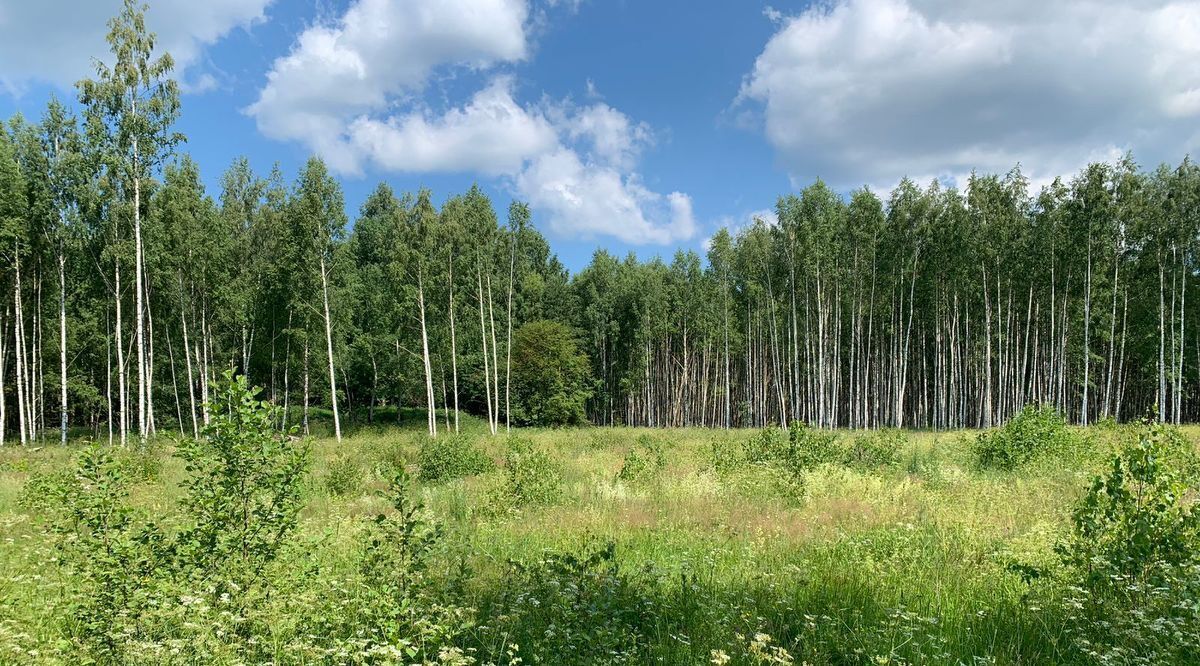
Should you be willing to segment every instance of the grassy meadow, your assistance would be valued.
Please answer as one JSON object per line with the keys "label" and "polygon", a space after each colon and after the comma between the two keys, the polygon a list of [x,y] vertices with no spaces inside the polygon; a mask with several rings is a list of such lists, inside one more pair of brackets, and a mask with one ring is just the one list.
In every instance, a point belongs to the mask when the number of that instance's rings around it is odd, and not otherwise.
{"label": "grassy meadow", "polygon": [[[1072,508],[1121,444],[1137,437],[1132,426],[1071,429],[1069,449],[1007,470],[980,468],[974,431],[809,434],[840,453],[795,466],[773,464],[768,449],[787,445],[788,431],[610,429],[520,430],[515,449],[506,436],[489,437],[482,422],[464,419],[463,434],[430,444],[416,426],[358,427],[339,444],[329,437],[313,438],[296,526],[260,577],[266,582],[251,602],[170,592],[140,606],[145,617],[124,630],[125,649],[92,659],[132,663],[857,664],[1017,664],[1090,663],[1105,660],[1081,642],[1056,546],[1070,535]],[[64,532],[43,489],[74,466],[84,442],[64,448],[54,445],[0,449],[0,663],[63,663],[88,653],[78,636],[77,569],[62,566]],[[167,534],[183,528],[179,508],[190,477],[166,436],[146,448],[115,452],[135,522],[153,519]],[[383,574],[423,561],[381,594],[367,566],[380,544],[365,536],[400,509],[388,501],[389,479],[406,470],[408,498],[422,505],[396,534],[426,534],[424,555],[389,556]],[[1183,436],[1194,442],[1200,430],[1185,426]]]}

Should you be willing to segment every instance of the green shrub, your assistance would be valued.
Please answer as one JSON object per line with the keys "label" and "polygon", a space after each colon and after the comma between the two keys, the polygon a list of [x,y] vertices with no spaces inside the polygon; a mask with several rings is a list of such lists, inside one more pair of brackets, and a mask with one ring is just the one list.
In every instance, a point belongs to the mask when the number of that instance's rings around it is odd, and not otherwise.
{"label": "green shrub", "polygon": [[211,420],[197,440],[183,442],[178,450],[189,476],[182,505],[193,524],[180,535],[180,551],[189,567],[226,580],[213,591],[221,595],[224,583],[242,588],[261,582],[263,566],[274,560],[283,544],[295,528],[301,506],[302,481],[309,467],[308,443],[275,429],[276,411],[270,403],[258,399],[259,388],[250,388],[245,377],[227,373],[210,406]]}
{"label": "green shrub", "polygon": [[749,463],[762,464],[780,460],[786,453],[789,442],[782,429],[771,426],[762,429],[743,444],[744,459]]}
{"label": "green shrub", "polygon": [[408,438],[393,437],[376,443],[371,449],[371,457],[373,461],[372,470],[379,478],[390,479],[400,472],[405,472],[409,463],[409,456],[406,445]]}
{"label": "green shrub", "polygon": [[505,460],[504,475],[505,481],[504,492],[511,506],[544,505],[554,503],[561,496],[561,466],[547,453],[535,447],[530,440],[519,437],[513,437],[509,440]]}
{"label": "green shrub", "polygon": [[357,458],[352,455],[342,455],[335,458],[329,463],[322,482],[327,492],[334,496],[347,496],[360,490],[363,477],[363,470]]}
{"label": "green shrub", "polygon": [[741,443],[736,439],[728,435],[718,435],[711,438],[710,459],[711,468],[719,474],[728,474],[743,468],[747,462]]}
{"label": "green shrub", "polygon": [[96,446],[83,451],[72,477],[50,477],[38,482],[40,497],[56,499],[53,526],[62,571],[70,582],[62,604],[63,652],[86,663],[259,663],[270,660],[269,636],[274,621],[271,604],[275,583],[269,569],[290,538],[298,518],[302,480],[307,468],[307,445],[274,429],[275,416],[269,404],[258,401],[244,378],[226,374],[209,407],[212,418],[199,441],[181,442],[178,452],[187,472],[182,502],[184,526],[173,534],[164,532],[133,510],[128,502],[129,466]]}
{"label": "green shrub", "polygon": [[515,422],[526,425],[555,426],[580,425],[587,422],[586,403],[591,396],[591,367],[587,356],[582,352],[571,328],[559,322],[540,320],[524,324],[513,334],[511,358],[512,380],[512,409]]}
{"label": "green shrub", "polygon": [[620,445],[622,438],[617,429],[609,427],[599,427],[591,430],[586,443],[587,448],[591,450],[606,450],[616,448]]}
{"label": "green shrub", "polygon": [[24,508],[42,512],[51,512],[58,511],[67,499],[64,495],[72,489],[75,473],[70,468],[60,469],[48,469],[36,467],[30,473],[21,490],[17,503]]}
{"label": "green shrub", "polygon": [[1052,407],[1045,405],[1028,405],[1001,428],[979,434],[975,440],[974,452],[979,466],[984,469],[1012,470],[1047,454],[1063,451],[1071,445],[1072,439],[1064,417]]}
{"label": "green shrub", "polygon": [[821,465],[837,462],[843,457],[836,433],[811,427],[799,421],[793,421],[788,427],[788,444],[783,461],[788,469],[797,472],[811,469]]}
{"label": "green shrub", "polygon": [[102,663],[133,663],[138,658],[134,637],[145,633],[150,625],[147,615],[157,606],[171,598],[164,595],[154,579],[166,569],[170,551],[159,529],[131,509],[127,497],[128,478],[113,456],[97,446],[91,446],[79,455],[75,472],[69,480],[59,476],[57,486],[44,489],[60,500],[52,529],[57,538],[60,566],[71,582],[61,617],[63,630],[71,646],[69,652]]}
{"label": "green shrub", "polygon": [[127,478],[135,482],[152,482],[158,479],[163,467],[163,453],[160,446],[153,440],[149,440],[142,442],[135,442],[129,449],[121,451],[115,455],[116,461]]}
{"label": "green shrub", "polygon": [[640,483],[650,481],[657,478],[666,467],[666,456],[663,444],[658,440],[645,435],[640,435],[634,446],[627,451],[623,464],[617,475],[618,480],[633,483]]}
{"label": "green shrub", "polygon": [[844,460],[846,464],[855,467],[866,469],[894,466],[899,463],[901,453],[908,445],[908,437],[903,431],[896,429],[885,429],[874,432],[861,434],[855,437],[850,447],[844,454]]}
{"label": "green shrub", "polygon": [[511,569],[512,584],[505,586],[485,610],[487,616],[496,618],[497,625],[487,629],[499,640],[516,646],[522,663],[587,664],[633,664],[650,663],[646,649],[660,609],[637,579],[620,569],[613,542],[598,547],[587,547],[578,553],[546,553],[534,562],[512,562]]}
{"label": "green shrub", "polygon": [[488,472],[494,467],[494,463],[486,453],[476,445],[473,438],[466,435],[459,434],[425,439],[422,443],[418,457],[418,475],[421,480],[429,482],[439,482]]}
{"label": "green shrub", "polygon": [[1112,458],[1108,473],[1096,477],[1073,513],[1073,531],[1056,549],[1073,576],[1073,592],[1065,605],[1074,612],[1070,629],[1078,647],[1101,663],[1195,663],[1200,657],[1200,606],[1195,602],[1200,591],[1200,509],[1197,505],[1198,482],[1192,445],[1174,430],[1157,422],[1145,426],[1136,441]]}
{"label": "green shrub", "polygon": [[302,615],[298,635],[314,644],[306,646],[345,663],[472,663],[446,658],[456,653],[451,643],[458,634],[470,627],[471,610],[440,601],[438,582],[430,573],[435,548],[443,534],[441,526],[425,516],[423,505],[412,499],[408,477],[401,470],[391,481],[387,496],[392,510],[375,516],[358,538],[355,571],[345,580],[320,579],[307,581],[306,585],[324,589],[316,608]]}

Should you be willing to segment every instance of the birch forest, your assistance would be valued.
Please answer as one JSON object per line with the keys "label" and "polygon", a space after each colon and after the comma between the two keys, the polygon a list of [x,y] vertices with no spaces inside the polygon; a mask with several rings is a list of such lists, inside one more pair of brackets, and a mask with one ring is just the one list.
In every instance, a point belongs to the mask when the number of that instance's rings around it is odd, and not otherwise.
{"label": "birch forest", "polygon": [[[110,63],[79,84],[77,101],[50,101],[40,118],[11,117],[0,134],[0,443],[64,441],[73,431],[118,443],[163,432],[195,436],[207,421],[208,387],[226,369],[245,375],[282,409],[280,428],[320,417],[340,440],[343,430],[413,409],[424,411],[429,434],[458,430],[460,413],[485,417],[493,434],[518,425],[586,420],[599,425],[755,427],[799,421],[822,427],[952,429],[1000,424],[1027,404],[1048,403],[1079,424],[1158,413],[1170,423],[1200,416],[1199,169],[1188,159],[1150,169],[1128,156],[1034,187],[1018,167],[1005,174],[973,174],[961,188],[903,180],[889,192],[840,192],[820,181],[775,202],[777,219],[715,232],[701,253],[680,250],[669,260],[596,252],[589,266],[571,275],[537,229],[538,211],[516,201],[502,211],[477,186],[463,193],[397,192],[382,183],[358,210],[348,214],[339,182],[316,156],[297,173],[256,172],[245,158],[231,164],[210,193],[175,126],[182,109],[169,55],[155,56],[140,13],[130,7],[112,23]],[[566,388],[580,408],[551,418],[528,406],[519,389],[534,381],[527,352],[514,367],[514,343],[523,327],[547,322],[569,333],[565,353],[587,359]]]}

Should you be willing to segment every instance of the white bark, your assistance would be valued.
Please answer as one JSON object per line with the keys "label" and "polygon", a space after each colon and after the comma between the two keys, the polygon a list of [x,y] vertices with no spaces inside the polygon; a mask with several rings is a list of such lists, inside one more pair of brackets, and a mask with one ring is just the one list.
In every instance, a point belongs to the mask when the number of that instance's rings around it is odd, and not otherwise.
{"label": "white bark", "polygon": [[340,443],[342,438],[341,433],[336,388],[332,339],[328,287],[328,279],[324,257],[322,256],[320,263],[322,282],[324,314],[325,334],[326,339],[331,400],[336,441]]}

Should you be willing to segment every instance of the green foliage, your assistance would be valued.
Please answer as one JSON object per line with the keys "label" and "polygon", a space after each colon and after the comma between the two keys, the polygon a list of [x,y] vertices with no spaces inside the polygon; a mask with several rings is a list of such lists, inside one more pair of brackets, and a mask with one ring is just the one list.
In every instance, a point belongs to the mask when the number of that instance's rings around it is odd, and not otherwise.
{"label": "green foliage", "polygon": [[151,482],[157,480],[163,468],[163,452],[155,440],[148,440],[133,443],[130,448],[116,453],[115,458],[118,465],[122,468],[123,472],[132,482]]}
{"label": "green foliage", "polygon": [[1111,459],[1109,472],[1095,478],[1073,513],[1073,529],[1069,539],[1058,545],[1058,553],[1075,578],[1068,605],[1075,610],[1070,631],[1081,648],[1102,663],[1191,663],[1200,658],[1200,606],[1195,602],[1200,591],[1200,507],[1196,506],[1200,480],[1195,471],[1194,446],[1162,423],[1147,423],[1136,441]]}
{"label": "green foliage", "polygon": [[258,388],[250,388],[245,377],[226,372],[222,383],[214,388],[215,396],[209,407],[212,417],[199,439],[182,443],[177,451],[190,475],[182,505],[194,523],[180,536],[184,555],[199,572],[224,578],[228,584],[246,584],[261,576],[263,567],[274,559],[295,526],[301,503],[301,481],[308,467],[308,445],[290,434],[275,431],[276,413],[271,404],[257,399]]}
{"label": "green foliage", "polygon": [[464,434],[457,434],[423,439],[418,455],[418,475],[421,480],[429,482],[438,482],[486,473],[494,468],[493,460],[476,443],[474,437]]}
{"label": "green foliage", "polygon": [[335,496],[346,496],[356,492],[361,488],[363,477],[363,470],[356,456],[352,454],[345,454],[337,457],[330,461],[324,475],[323,482],[326,491]]}
{"label": "green foliage", "polygon": [[743,444],[744,457],[747,462],[759,464],[775,461],[783,458],[788,450],[789,440],[782,429],[771,426],[761,430]]}
{"label": "green foliage", "polygon": [[783,458],[784,466],[795,472],[812,469],[820,465],[837,462],[843,458],[837,435],[831,431],[813,428],[799,421],[793,421],[788,427],[788,445]]}
{"label": "green foliage", "polygon": [[502,489],[503,498],[509,506],[516,507],[551,504],[561,496],[562,470],[561,465],[548,453],[535,447],[530,440],[517,436],[509,438],[504,464],[504,485]]}
{"label": "green foliage", "polygon": [[132,466],[98,447],[87,448],[80,456],[73,476],[43,476],[27,491],[31,502],[56,510],[53,526],[64,572],[71,582],[64,612],[64,630],[73,645],[67,652],[86,656],[100,663],[130,663],[144,661],[206,661],[253,656],[270,625],[264,611],[273,584],[266,570],[292,534],[298,518],[302,476],[307,468],[307,447],[274,430],[274,410],[256,399],[244,378],[225,373],[224,383],[216,387],[210,422],[201,440],[181,443],[177,451],[188,475],[181,504],[187,524],[175,534],[167,534],[132,510],[127,493],[132,470],[142,477],[142,464]]}
{"label": "green foliage", "polygon": [[161,532],[155,525],[142,519],[130,508],[127,497],[128,480],[113,457],[94,445],[80,453],[73,477],[49,491],[59,500],[58,513],[52,527],[56,534],[61,566],[72,582],[62,614],[65,632],[75,652],[101,663],[122,663],[136,658],[134,638],[147,629],[147,615],[163,600],[154,579],[168,563],[169,550]]}
{"label": "green foliage", "polygon": [[660,441],[646,435],[640,435],[633,446],[626,452],[622,466],[617,475],[618,480],[633,483],[641,483],[651,481],[657,478],[666,467],[667,462],[664,444]]}
{"label": "green foliage", "polygon": [[[441,527],[424,515],[424,506],[411,498],[410,481],[402,471],[391,480],[387,496],[391,510],[376,515],[359,535],[355,570],[348,580],[329,586],[319,607],[304,617],[299,633],[315,644],[309,647],[337,662],[370,663],[471,663],[451,657],[458,652],[452,641],[470,626],[472,610],[441,602],[437,596],[438,581],[430,572],[436,546],[443,536]],[[321,585],[321,581],[309,581],[313,585]]]}
{"label": "green foliage", "polygon": [[523,325],[514,335],[512,355],[513,390],[513,416],[517,423],[550,426],[578,425],[586,422],[585,404],[591,393],[589,389],[591,372],[587,357],[580,352],[573,333],[566,325],[552,321],[535,321]]}
{"label": "green foliage", "polygon": [[517,647],[523,663],[592,664],[628,664],[647,663],[645,650],[657,611],[654,601],[639,582],[621,570],[614,543],[609,542],[602,546],[586,548],[578,553],[547,552],[533,562],[511,562],[511,583],[483,610],[500,621],[488,632]]}
{"label": "green foliage", "polygon": [[981,433],[976,437],[975,452],[978,465],[985,469],[1012,470],[1045,455],[1063,451],[1072,444],[1072,436],[1067,427],[1065,417],[1049,405],[1027,405],[1014,417],[999,429]]}
{"label": "green foliage", "polygon": [[718,435],[711,438],[710,447],[710,464],[712,469],[719,474],[727,474],[743,468],[747,462],[743,445],[736,439],[727,435]]}
{"label": "green foliage", "polygon": [[886,429],[873,432],[860,434],[854,438],[850,447],[845,453],[844,458],[847,465],[865,469],[873,469],[893,466],[899,463],[901,454],[908,446],[908,437],[903,431],[896,429]]}

